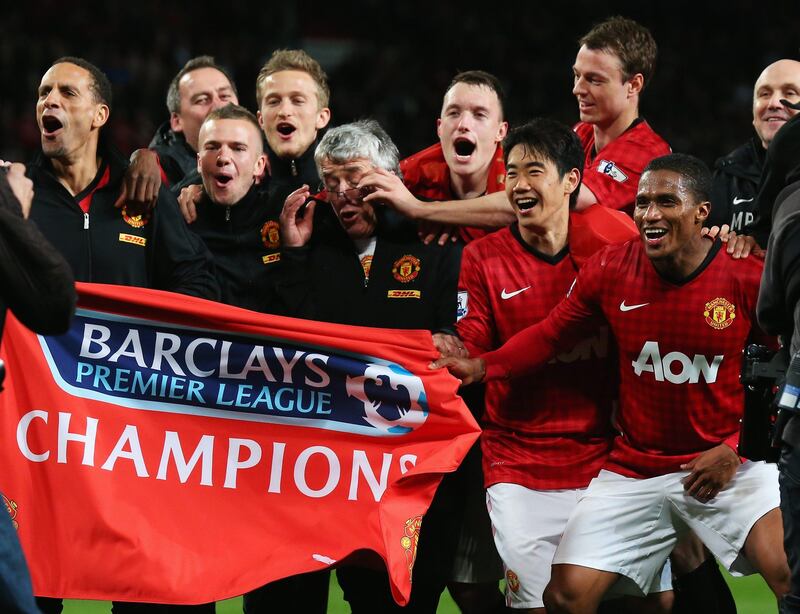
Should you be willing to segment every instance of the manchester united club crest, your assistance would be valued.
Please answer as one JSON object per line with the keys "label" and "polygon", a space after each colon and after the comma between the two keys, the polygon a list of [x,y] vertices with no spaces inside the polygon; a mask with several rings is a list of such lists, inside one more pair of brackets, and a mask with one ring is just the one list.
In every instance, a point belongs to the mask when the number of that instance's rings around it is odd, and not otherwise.
{"label": "manchester united club crest", "polygon": [[732,324],[736,316],[735,311],[735,306],[723,297],[718,297],[705,304],[704,315],[706,321],[712,328],[720,330],[726,328]]}
{"label": "manchester united club crest", "polygon": [[18,530],[18,523],[16,519],[18,507],[17,503],[3,495],[2,494],[3,501],[6,507],[7,511],[11,518],[13,527]]}
{"label": "manchester united club crest", "polygon": [[517,593],[520,587],[520,582],[518,576],[515,572],[510,569],[509,568],[506,573],[507,586],[512,592]]}
{"label": "manchester united club crest", "polygon": [[150,216],[149,211],[141,215],[130,216],[127,211],[127,207],[123,206],[121,213],[124,221],[132,227],[137,228],[141,228],[147,224]]}
{"label": "manchester united club crest", "polygon": [[262,241],[265,247],[269,249],[277,249],[280,245],[280,239],[279,226],[278,222],[270,220],[270,221],[265,222],[261,229],[260,233]]}
{"label": "manchester united club crest", "polygon": [[422,516],[420,515],[407,519],[403,529],[403,535],[400,541],[405,553],[410,576],[412,573],[416,556],[418,543],[422,520]]}
{"label": "manchester united club crest", "polygon": [[418,276],[420,269],[420,260],[412,255],[404,255],[394,263],[392,270],[395,279],[402,283],[407,283],[413,280]]}

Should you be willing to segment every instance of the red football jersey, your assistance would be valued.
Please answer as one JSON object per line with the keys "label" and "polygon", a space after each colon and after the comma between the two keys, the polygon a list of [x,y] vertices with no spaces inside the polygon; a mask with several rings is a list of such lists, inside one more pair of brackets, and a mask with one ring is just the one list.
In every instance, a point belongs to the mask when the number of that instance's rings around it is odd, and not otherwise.
{"label": "red football jersey", "polygon": [[[413,195],[419,198],[433,201],[452,200],[458,200],[451,190],[450,173],[440,143],[437,143],[401,161],[400,166],[405,185]],[[505,190],[505,170],[502,147],[498,145],[493,158],[490,163],[486,189],[487,194]],[[459,229],[459,235],[465,243],[469,242],[487,235],[490,232],[482,228],[464,226]]]}
{"label": "red football jersey", "polygon": [[736,450],[744,393],[739,378],[742,351],[755,325],[755,309],[763,262],[754,258],[735,260],[716,244],[699,270],[678,285],[662,278],[645,255],[641,241],[634,240],[620,246],[610,246],[591,258],[581,269],[573,291],[546,320],[516,336],[504,349],[486,355],[488,377],[514,377],[545,363],[549,356],[604,321],[609,323],[619,351],[620,407],[617,419],[622,435],[616,438],[606,468],[631,477],[650,477],[675,471],[698,454],[724,442]]}
{"label": "red football jersey", "polygon": [[[607,456],[613,435],[610,418],[611,402],[616,390],[613,361],[607,359],[610,354],[608,329],[604,327],[593,332],[571,349],[558,355],[532,377],[512,381],[490,382],[486,385],[484,427],[481,439],[486,487],[503,481],[537,489],[584,488],[599,471]],[[566,295],[574,281],[577,270],[567,247],[555,257],[540,254],[523,242],[516,224],[467,245],[463,253],[459,286],[461,317],[457,325],[458,333],[473,356],[498,347],[519,331],[545,318]]]}
{"label": "red football jersey", "polygon": [[584,148],[585,156],[583,184],[592,191],[601,205],[611,208],[622,210],[631,215],[640,177],[647,164],[654,158],[671,153],[669,145],[658,135],[652,129],[646,121],[641,120],[596,153],[593,125],[580,121],[574,128]]}

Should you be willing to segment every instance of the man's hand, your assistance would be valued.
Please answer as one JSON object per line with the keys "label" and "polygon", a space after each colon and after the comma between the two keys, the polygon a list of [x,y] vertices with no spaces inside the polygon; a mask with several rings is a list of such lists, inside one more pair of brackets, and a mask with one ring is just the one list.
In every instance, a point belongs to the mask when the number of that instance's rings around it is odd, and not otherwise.
{"label": "man's hand", "polygon": [[435,333],[432,335],[434,345],[440,354],[441,358],[455,357],[458,358],[467,358],[469,353],[461,340],[456,336],[444,333]]}
{"label": "man's hand", "polygon": [[439,368],[446,367],[453,376],[459,379],[462,385],[467,385],[482,381],[485,374],[485,364],[483,360],[479,358],[462,358],[450,357],[448,358],[441,358],[431,363],[428,368],[435,370]]}
{"label": "man's hand", "polygon": [[753,237],[745,235],[739,235],[730,229],[729,225],[725,224],[721,227],[715,226],[701,229],[701,235],[713,240],[718,237],[723,243],[727,243],[726,251],[735,259],[746,258],[752,253],[753,256],[764,258],[765,252],[757,243]]}
{"label": "man's hand", "polygon": [[374,204],[385,203],[391,206],[400,213],[411,219],[419,219],[426,204],[416,198],[408,189],[397,175],[385,170],[376,168],[362,177],[357,187],[370,189],[374,191],[364,197],[364,201]]}
{"label": "man's hand", "polygon": [[427,245],[438,239],[438,245],[445,245],[447,241],[456,242],[459,236],[458,231],[458,227],[453,225],[447,225],[424,221],[420,221],[419,224],[418,234],[423,243]]}
{"label": "man's hand", "polygon": [[155,207],[161,185],[161,171],[156,153],[149,149],[140,149],[135,151],[131,157],[131,162],[123,178],[122,187],[120,194],[114,206],[118,208],[125,206],[129,215],[138,215],[146,213]]}
{"label": "man's hand", "polygon": [[[311,193],[308,185],[304,185],[295,191],[286,198],[280,217],[281,244],[286,247],[302,247],[307,243],[311,236],[313,229],[313,217],[316,201],[310,199]],[[301,218],[299,214],[305,204],[305,208]]]}
{"label": "man's hand", "polygon": [[688,463],[681,465],[681,469],[690,471],[689,475],[682,479],[686,493],[701,502],[706,503],[713,499],[733,478],[741,463],[739,458],[730,446],[723,443],[700,454]]}
{"label": "man's hand", "polygon": [[10,187],[13,193],[19,201],[21,206],[23,216],[26,220],[29,215],[32,203],[34,193],[33,186],[33,182],[25,176],[25,166],[20,163],[11,163],[3,162],[3,166],[8,169],[7,174],[7,179]]}
{"label": "man's hand", "polygon": [[193,184],[182,189],[177,199],[181,213],[187,224],[193,223],[197,218],[196,204],[201,200],[204,193],[203,185],[197,184]]}

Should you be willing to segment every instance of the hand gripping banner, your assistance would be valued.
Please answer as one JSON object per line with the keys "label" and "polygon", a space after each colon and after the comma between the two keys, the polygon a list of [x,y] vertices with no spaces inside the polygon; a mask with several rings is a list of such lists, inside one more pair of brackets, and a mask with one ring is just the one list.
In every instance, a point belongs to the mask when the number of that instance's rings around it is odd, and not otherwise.
{"label": "hand gripping banner", "polygon": [[3,339],[3,355],[8,371],[0,409],[0,487],[28,558],[36,595],[184,604],[209,602],[239,595],[278,578],[328,567],[360,549],[377,551],[389,570],[395,600],[407,602],[420,522],[444,473],[455,470],[480,432],[457,393],[457,382],[443,370],[431,371],[426,366],[436,355],[429,333],[344,326],[264,315],[180,295],[126,287],[79,284],[79,309],[67,335],[48,337],[33,335],[9,315]]}

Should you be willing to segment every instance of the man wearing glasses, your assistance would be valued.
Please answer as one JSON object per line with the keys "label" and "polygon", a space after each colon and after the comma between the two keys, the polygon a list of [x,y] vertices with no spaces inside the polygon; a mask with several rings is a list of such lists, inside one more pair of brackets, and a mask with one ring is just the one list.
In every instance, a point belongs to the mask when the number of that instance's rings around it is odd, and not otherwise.
{"label": "man wearing glasses", "polygon": [[[456,245],[424,245],[418,240],[416,225],[379,204],[363,201],[369,190],[357,187],[364,174],[376,170],[399,173],[398,150],[376,121],[365,120],[331,129],[322,139],[314,155],[325,190],[326,202],[311,200],[311,189],[306,185],[288,196],[281,217],[281,270],[276,292],[287,314],[315,320],[365,326],[431,330],[437,349],[444,355],[465,355],[462,343],[453,336],[461,248]],[[386,572],[352,566],[339,567],[337,576],[353,612],[434,612],[448,579],[458,527],[452,521],[459,503],[448,475],[441,484],[425,518],[414,570],[414,582],[409,606],[400,610],[392,599]]]}

